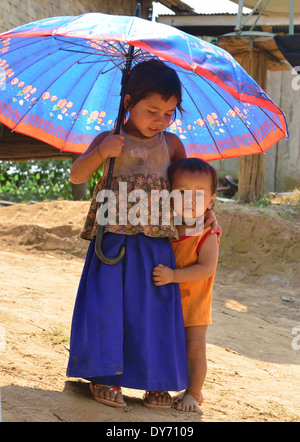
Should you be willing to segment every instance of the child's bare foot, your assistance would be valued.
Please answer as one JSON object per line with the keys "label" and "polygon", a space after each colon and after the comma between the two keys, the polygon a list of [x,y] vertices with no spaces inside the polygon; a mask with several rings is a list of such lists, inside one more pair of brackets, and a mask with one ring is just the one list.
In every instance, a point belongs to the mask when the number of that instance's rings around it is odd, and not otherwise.
{"label": "child's bare foot", "polygon": [[179,411],[190,412],[197,412],[199,408],[199,404],[200,405],[203,403],[204,399],[202,393],[198,395],[192,393],[187,389],[186,391],[176,396],[175,408]]}
{"label": "child's bare foot", "polygon": [[96,384],[90,383],[90,389],[95,400],[104,404],[115,407],[120,408],[124,408],[128,405],[124,401],[120,387],[111,386],[102,384]]}

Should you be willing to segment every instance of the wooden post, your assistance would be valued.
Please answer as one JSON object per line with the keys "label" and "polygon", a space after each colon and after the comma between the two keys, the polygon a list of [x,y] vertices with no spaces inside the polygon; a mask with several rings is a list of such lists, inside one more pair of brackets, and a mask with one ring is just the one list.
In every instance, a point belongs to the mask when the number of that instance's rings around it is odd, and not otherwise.
{"label": "wooden post", "polygon": [[[264,154],[247,155],[239,159],[238,197],[240,201],[248,202],[254,200],[262,198],[264,194],[265,159]],[[235,57],[237,60],[254,80],[265,90],[267,81],[267,69],[268,57],[264,52],[254,49],[244,53],[241,56]]]}
{"label": "wooden post", "polygon": [[[83,182],[85,183],[77,184],[72,184],[72,194],[75,200],[79,201],[80,200],[87,200],[87,188],[88,182]],[[72,163],[81,155],[73,153],[72,156]]]}

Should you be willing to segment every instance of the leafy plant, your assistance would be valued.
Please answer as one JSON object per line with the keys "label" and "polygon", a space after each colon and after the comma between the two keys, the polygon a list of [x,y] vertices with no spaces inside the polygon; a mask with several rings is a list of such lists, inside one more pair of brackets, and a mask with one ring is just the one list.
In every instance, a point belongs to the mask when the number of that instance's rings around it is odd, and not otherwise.
{"label": "leafy plant", "polygon": [[[0,162],[0,199],[17,202],[28,201],[33,200],[37,201],[61,199],[74,199],[72,193],[72,184],[69,179],[69,174],[71,166],[71,160],[65,159],[56,159],[52,160],[47,160],[37,161],[31,160],[24,162]],[[95,185],[102,175],[102,169],[101,167],[88,182],[87,198],[91,199]]]}

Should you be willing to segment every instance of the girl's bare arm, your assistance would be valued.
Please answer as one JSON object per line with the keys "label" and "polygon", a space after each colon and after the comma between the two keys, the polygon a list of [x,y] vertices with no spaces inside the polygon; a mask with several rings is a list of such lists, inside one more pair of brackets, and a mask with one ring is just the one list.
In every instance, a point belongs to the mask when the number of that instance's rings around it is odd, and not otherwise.
{"label": "girl's bare arm", "polygon": [[117,157],[121,155],[124,144],[124,135],[114,135],[112,131],[110,132],[106,131],[96,136],[88,148],[73,164],[70,171],[70,179],[73,184],[79,184],[84,182],[91,178],[95,172],[108,157]]}
{"label": "girl's bare arm", "polygon": [[167,141],[169,148],[170,156],[172,165],[174,163],[175,163],[180,160],[186,158],[186,152],[184,146],[179,137],[174,134],[167,132],[166,133]]}

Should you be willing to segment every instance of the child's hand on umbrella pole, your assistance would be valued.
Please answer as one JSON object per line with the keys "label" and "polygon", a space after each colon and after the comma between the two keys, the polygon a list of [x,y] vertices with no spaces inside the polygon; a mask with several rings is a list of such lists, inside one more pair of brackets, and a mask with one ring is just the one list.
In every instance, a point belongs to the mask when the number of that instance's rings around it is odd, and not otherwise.
{"label": "child's hand on umbrella pole", "polygon": [[102,158],[103,162],[109,157],[119,157],[122,153],[124,145],[124,136],[119,134],[115,135],[113,130],[111,130],[110,134],[105,138],[101,144],[97,146],[97,150],[99,154]]}

